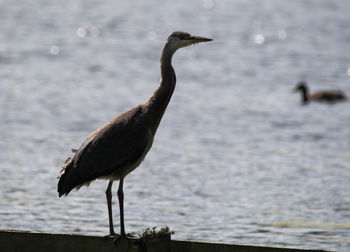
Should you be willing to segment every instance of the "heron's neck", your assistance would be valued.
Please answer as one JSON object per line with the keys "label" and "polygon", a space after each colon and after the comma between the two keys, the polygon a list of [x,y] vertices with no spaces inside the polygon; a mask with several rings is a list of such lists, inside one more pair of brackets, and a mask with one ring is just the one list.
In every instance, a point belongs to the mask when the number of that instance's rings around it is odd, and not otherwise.
{"label": "heron's neck", "polygon": [[166,109],[175,88],[176,82],[176,77],[175,72],[171,64],[172,57],[176,50],[174,50],[170,47],[168,43],[166,43],[163,49],[161,56],[160,62],[161,78],[159,86],[154,93],[147,103],[148,109],[148,114],[150,117],[150,121],[152,124],[152,129],[156,130]]}

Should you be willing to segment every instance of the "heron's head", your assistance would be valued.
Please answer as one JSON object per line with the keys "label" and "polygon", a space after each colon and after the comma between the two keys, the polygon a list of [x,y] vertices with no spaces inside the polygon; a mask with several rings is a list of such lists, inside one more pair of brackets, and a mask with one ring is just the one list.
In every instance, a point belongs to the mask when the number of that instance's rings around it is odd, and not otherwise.
{"label": "heron's head", "polygon": [[203,37],[197,36],[192,35],[186,32],[179,31],[175,31],[177,32],[174,32],[168,37],[167,42],[168,46],[174,51],[175,51],[180,48],[188,46],[194,44],[202,42],[208,42],[212,41],[212,39]]}

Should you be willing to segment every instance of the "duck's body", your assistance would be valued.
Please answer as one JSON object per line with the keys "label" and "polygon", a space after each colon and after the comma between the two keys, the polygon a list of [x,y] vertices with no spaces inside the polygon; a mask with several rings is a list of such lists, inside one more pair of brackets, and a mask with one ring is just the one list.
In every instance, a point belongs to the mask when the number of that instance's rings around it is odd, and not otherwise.
{"label": "duck's body", "polygon": [[301,100],[303,104],[306,104],[311,101],[324,102],[329,103],[333,103],[345,101],[347,97],[344,92],[336,90],[329,90],[319,91],[310,95],[308,85],[304,82],[299,82],[294,90],[301,93]]}
{"label": "duck's body", "polygon": [[342,101],[346,100],[346,96],[342,91],[330,90],[325,90],[323,91],[319,91],[313,94],[309,97],[309,100],[312,100],[322,102],[331,102]]}

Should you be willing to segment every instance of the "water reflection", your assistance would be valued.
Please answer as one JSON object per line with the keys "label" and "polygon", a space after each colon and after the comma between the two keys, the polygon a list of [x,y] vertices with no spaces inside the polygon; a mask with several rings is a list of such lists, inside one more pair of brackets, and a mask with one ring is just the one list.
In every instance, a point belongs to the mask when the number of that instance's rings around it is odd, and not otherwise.
{"label": "water reflection", "polygon": [[265,36],[262,34],[257,34],[255,35],[254,35],[253,39],[256,44],[260,45],[264,43],[265,41]]}
{"label": "water reflection", "polygon": [[206,9],[210,9],[214,8],[215,2],[214,4],[214,0],[203,0],[203,7]]}
{"label": "water reflection", "polygon": [[88,33],[87,29],[84,27],[79,27],[76,32],[76,35],[81,38],[87,37],[86,36]]}
{"label": "water reflection", "polygon": [[278,38],[282,40],[286,39],[287,38],[287,34],[286,30],[282,29],[278,31]]}
{"label": "water reflection", "polygon": [[51,46],[50,51],[50,52],[52,55],[56,55],[60,53],[60,48],[58,46],[55,45]]}

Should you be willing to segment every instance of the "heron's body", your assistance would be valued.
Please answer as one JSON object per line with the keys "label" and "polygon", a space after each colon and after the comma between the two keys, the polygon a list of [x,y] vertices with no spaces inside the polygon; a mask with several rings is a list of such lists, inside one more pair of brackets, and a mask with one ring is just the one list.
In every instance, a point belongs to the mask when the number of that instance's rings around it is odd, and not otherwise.
{"label": "heron's body", "polygon": [[154,135],[147,121],[147,113],[143,113],[144,105],[140,105],[122,114],[96,130],[89,136],[77,151],[73,157],[66,163],[62,172],[65,176],[61,176],[58,187],[59,195],[68,194],[72,189],[89,183],[93,180],[98,178],[101,179],[118,180],[122,177],[124,177],[138,166],[142,161],[152,145]]}
{"label": "heron's body", "polygon": [[209,39],[195,36],[182,32],[174,32],[168,39],[163,49],[161,57],[161,79],[159,87],[146,103],[137,106],[113,119],[93,132],[75,153],[75,155],[67,160],[61,172],[58,187],[59,196],[66,195],[74,188],[79,188],[83,185],[85,185],[96,179],[107,179],[110,181],[106,191],[109,219],[110,235],[115,235],[113,228],[111,201],[111,188],[114,180],[120,180],[119,185],[118,193],[120,212],[121,235],[125,237],[123,210],[123,181],[126,175],[139,166],[152,146],[154,136],[175,88],[176,78],[174,70],[171,64],[172,57],[176,50],[194,43],[212,41]]}
{"label": "heron's body", "polygon": [[342,91],[334,90],[329,90],[319,91],[311,95],[309,94],[309,90],[308,86],[305,82],[301,82],[296,86],[297,87],[293,90],[301,92],[301,100],[303,104],[306,104],[311,101],[323,102],[330,103],[334,103],[344,101],[348,98],[346,96]]}

